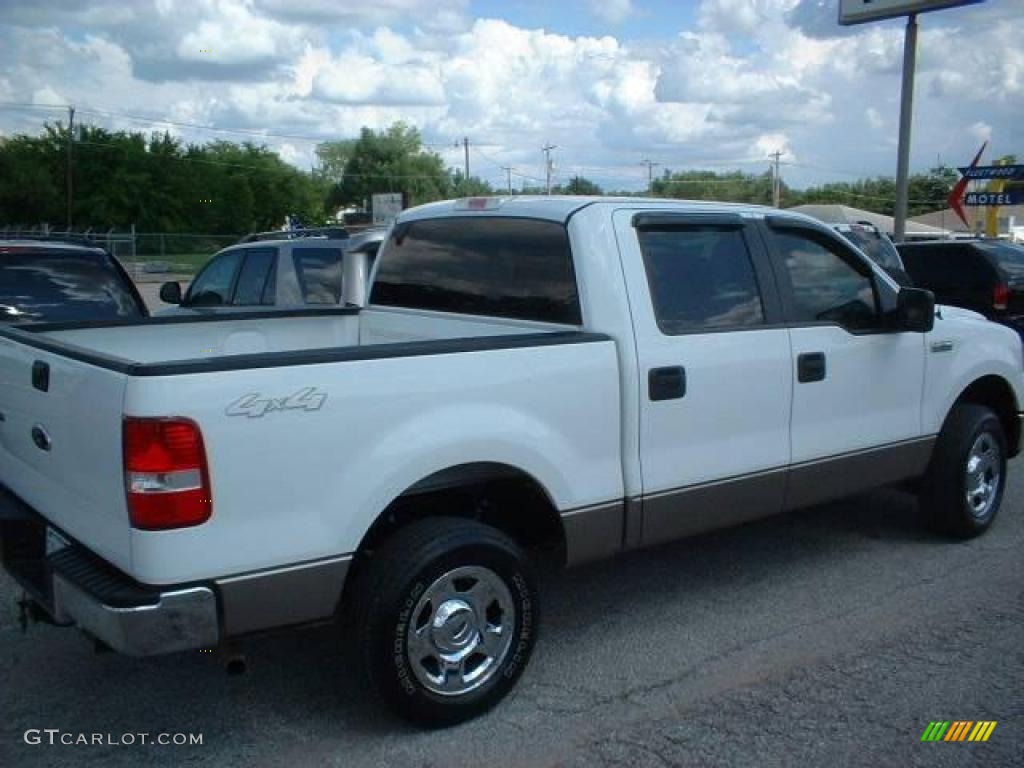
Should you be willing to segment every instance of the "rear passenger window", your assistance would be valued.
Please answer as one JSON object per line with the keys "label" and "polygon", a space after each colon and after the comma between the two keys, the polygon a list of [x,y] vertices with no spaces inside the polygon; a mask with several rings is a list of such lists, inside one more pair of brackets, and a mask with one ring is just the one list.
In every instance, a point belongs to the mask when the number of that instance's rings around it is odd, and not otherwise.
{"label": "rear passenger window", "polygon": [[305,302],[311,304],[336,304],[340,302],[342,286],[342,271],[343,255],[341,249],[331,248],[296,248],[293,252],[293,258],[298,278]]}
{"label": "rear passenger window", "polygon": [[276,250],[271,248],[247,250],[245,259],[238,280],[234,298],[234,304],[243,306],[262,305],[274,304]]}
{"label": "rear passenger window", "polygon": [[582,322],[568,234],[562,223],[541,220],[484,216],[448,218],[417,221],[399,228],[383,251],[373,285],[371,303],[382,305],[578,325]]}
{"label": "rear passenger window", "polygon": [[673,335],[714,329],[759,326],[765,321],[762,301],[751,258],[741,231],[737,229],[696,227],[663,231],[639,228],[638,233],[658,325],[663,333]]}

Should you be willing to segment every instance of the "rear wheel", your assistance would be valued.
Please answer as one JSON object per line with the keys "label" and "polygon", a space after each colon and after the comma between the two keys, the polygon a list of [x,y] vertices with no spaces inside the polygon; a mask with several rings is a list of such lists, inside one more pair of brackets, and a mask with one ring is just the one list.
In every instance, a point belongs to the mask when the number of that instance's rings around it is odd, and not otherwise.
{"label": "rear wheel", "polygon": [[536,588],[524,556],[515,543],[499,530],[473,521],[456,518],[426,518],[401,529],[367,560],[356,587],[354,616],[359,658],[372,686],[392,709],[415,722],[435,726],[453,724],[479,715],[498,702],[514,685],[532,653],[539,618]]}
{"label": "rear wheel", "polygon": [[1005,436],[1000,420],[992,410],[984,406],[972,404],[961,404],[953,407],[939,436],[921,497],[926,513],[942,532],[961,538],[969,538],[981,534],[992,524],[1000,507],[1005,486],[1007,453]]}

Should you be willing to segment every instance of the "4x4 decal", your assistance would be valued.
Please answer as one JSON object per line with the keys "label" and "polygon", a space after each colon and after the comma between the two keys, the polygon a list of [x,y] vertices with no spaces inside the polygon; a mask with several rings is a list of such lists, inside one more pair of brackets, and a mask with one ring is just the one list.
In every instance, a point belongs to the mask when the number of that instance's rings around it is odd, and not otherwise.
{"label": "4x4 decal", "polygon": [[319,392],[313,387],[307,387],[288,397],[276,398],[263,397],[260,393],[248,394],[231,403],[226,410],[226,416],[244,416],[250,418],[259,418],[271,412],[293,410],[317,411],[322,408],[327,399],[327,393]]}

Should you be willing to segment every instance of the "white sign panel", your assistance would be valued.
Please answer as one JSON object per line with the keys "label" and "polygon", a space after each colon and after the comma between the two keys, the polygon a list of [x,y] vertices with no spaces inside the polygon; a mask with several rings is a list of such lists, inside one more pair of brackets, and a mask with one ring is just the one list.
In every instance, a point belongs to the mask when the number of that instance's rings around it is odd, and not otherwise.
{"label": "white sign panel", "polygon": [[849,25],[923,12],[979,3],[984,0],[840,0],[839,11],[839,24]]}
{"label": "white sign panel", "polygon": [[374,225],[387,225],[394,221],[401,212],[403,208],[403,197],[402,193],[372,194],[372,220]]}

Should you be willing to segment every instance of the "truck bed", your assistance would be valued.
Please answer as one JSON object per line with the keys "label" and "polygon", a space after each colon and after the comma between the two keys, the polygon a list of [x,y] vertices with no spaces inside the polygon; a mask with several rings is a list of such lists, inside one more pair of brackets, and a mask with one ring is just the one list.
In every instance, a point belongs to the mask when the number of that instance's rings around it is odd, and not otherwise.
{"label": "truck bed", "polygon": [[[93,323],[39,324],[21,327],[34,335],[38,343],[71,353],[84,361],[111,363],[129,373],[150,372],[162,364],[207,361],[199,367],[217,366],[219,358],[333,350],[393,343],[472,338],[558,331],[558,327],[535,323],[446,316],[437,314],[397,310],[330,308],[277,313],[271,316],[266,313],[224,315],[156,317],[140,321],[117,321]],[[271,362],[267,356],[261,362]]]}
{"label": "truck bed", "polygon": [[[0,483],[65,533],[145,585],[179,583],[353,552],[373,518],[389,501],[422,479],[467,459],[526,468],[551,490],[558,509],[570,509],[621,497],[618,361],[610,338],[568,327],[401,310],[331,310],[268,317],[158,318],[141,323],[109,323],[75,327],[51,325],[0,328]],[[137,530],[129,524],[124,491],[121,434],[123,417],[188,418],[201,427],[212,478],[213,517],[201,526],[164,532]],[[47,433],[46,449],[34,440],[38,427]],[[35,370],[46,370],[45,387],[36,378]]]}

